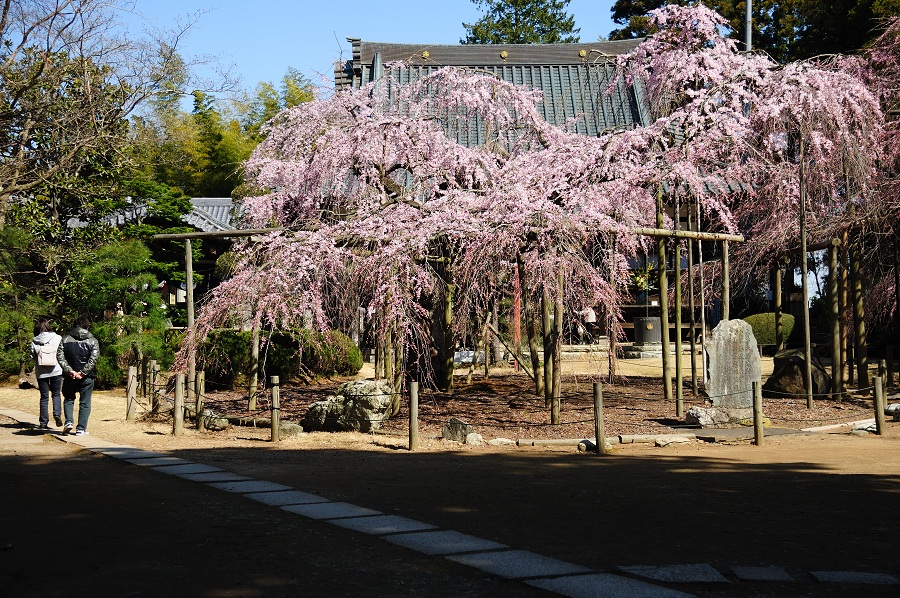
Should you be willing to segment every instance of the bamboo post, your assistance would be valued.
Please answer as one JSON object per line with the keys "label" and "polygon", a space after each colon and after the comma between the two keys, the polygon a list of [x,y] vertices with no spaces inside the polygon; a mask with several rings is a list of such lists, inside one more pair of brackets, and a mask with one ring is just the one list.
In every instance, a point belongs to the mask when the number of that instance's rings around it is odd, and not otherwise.
{"label": "bamboo post", "polygon": [[250,368],[248,378],[248,408],[251,412],[257,409],[257,401],[259,366],[260,330],[260,321],[254,320],[251,333],[251,345]]}
{"label": "bamboo post", "polygon": [[160,367],[156,360],[151,360],[150,363],[149,390],[149,399],[150,411],[155,414],[159,408],[159,396],[157,388],[157,383]]}
{"label": "bamboo post", "polygon": [[808,410],[813,408],[811,332],[810,326],[809,309],[808,268],[806,210],[807,194],[806,171],[805,139],[800,137],[799,158],[800,224],[800,241],[802,304],[802,309],[804,333],[804,384],[806,392]]}
{"label": "bamboo post", "polygon": [[126,421],[133,421],[136,405],[136,396],[138,384],[138,368],[135,366],[129,366],[128,371],[128,379],[126,387]]}
{"label": "bamboo post", "polygon": [[204,373],[202,370],[195,372],[194,386],[196,417],[196,429],[200,431],[205,431],[205,423],[202,416],[205,391],[205,384]]}
{"label": "bamboo post", "polygon": [[730,319],[730,272],[729,249],[729,242],[726,240],[721,242],[722,258],[722,319],[726,321]]}
{"label": "bamboo post", "polygon": [[833,239],[829,251],[829,276],[828,280],[829,286],[828,290],[831,313],[831,329],[832,341],[831,345],[832,371],[832,399],[838,401],[843,389],[841,385],[842,380],[841,353],[840,348],[841,344],[840,331],[840,314],[838,282],[839,275],[838,266],[839,239]]}
{"label": "bamboo post", "polygon": [[409,403],[410,407],[409,414],[409,450],[414,451],[418,450],[420,441],[419,437],[418,418],[418,381],[411,381],[409,389]]}
{"label": "bamboo post", "polygon": [[607,453],[605,439],[605,429],[602,398],[602,384],[599,382],[594,382],[593,387],[594,411],[594,424],[596,451],[597,455],[603,455]]}
{"label": "bamboo post", "polygon": [[272,397],[271,439],[272,442],[278,442],[280,439],[280,399],[279,376],[271,376],[270,381]]}
{"label": "bamboo post", "polygon": [[762,408],[762,389],[761,380],[757,381],[753,381],[753,414],[754,436],[754,442],[756,446],[762,446],[764,437],[764,428]]}
{"label": "bamboo post", "polygon": [[181,436],[183,432],[184,414],[185,373],[177,373],[175,379],[174,401],[173,418],[173,435],[177,437]]}
{"label": "bamboo post", "polygon": [[874,379],[874,404],[876,427],[876,435],[883,435],[885,427],[884,400],[882,381],[881,376],[876,376]]}
{"label": "bamboo post", "polygon": [[[657,244],[658,280],[660,299],[662,366],[662,372],[664,391],[664,400],[673,401],[672,384],[672,377],[670,363],[670,348],[668,306],[668,292],[666,246],[666,237],[658,237]],[[657,227],[661,229],[664,223],[663,190],[660,185],[657,196]]]}

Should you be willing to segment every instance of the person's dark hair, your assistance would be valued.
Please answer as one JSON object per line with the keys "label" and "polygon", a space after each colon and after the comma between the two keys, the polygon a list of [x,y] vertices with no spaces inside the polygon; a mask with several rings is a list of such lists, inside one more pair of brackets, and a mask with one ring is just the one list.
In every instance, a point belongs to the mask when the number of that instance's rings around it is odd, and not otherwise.
{"label": "person's dark hair", "polygon": [[87,330],[91,327],[91,321],[87,315],[79,315],[75,320],[75,325],[84,329]]}
{"label": "person's dark hair", "polygon": [[50,320],[45,317],[40,317],[36,319],[34,330],[34,335],[36,336],[44,332],[52,332],[52,328],[50,324]]}

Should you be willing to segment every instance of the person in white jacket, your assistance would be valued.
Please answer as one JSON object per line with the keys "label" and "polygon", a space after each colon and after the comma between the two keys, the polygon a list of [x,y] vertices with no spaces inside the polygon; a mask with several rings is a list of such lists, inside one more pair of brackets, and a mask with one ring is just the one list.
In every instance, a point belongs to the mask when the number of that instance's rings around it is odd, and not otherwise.
{"label": "person in white jacket", "polygon": [[53,414],[56,427],[63,426],[61,390],[63,370],[57,359],[57,351],[63,337],[53,331],[49,318],[41,317],[36,320],[34,328],[34,337],[31,344],[31,354],[35,364],[35,375],[37,379],[40,396],[39,429],[49,430],[49,401],[52,395]]}

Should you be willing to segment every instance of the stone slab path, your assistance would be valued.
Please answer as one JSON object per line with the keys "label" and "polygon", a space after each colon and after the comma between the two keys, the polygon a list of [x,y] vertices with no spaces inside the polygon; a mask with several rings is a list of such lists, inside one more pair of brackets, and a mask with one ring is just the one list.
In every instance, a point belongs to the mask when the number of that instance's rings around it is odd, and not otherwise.
{"label": "stone slab path", "polygon": [[[642,598],[680,598],[694,595],[688,592],[663,586],[657,583],[678,585],[687,590],[696,591],[706,585],[728,586],[734,582],[713,567],[703,563],[621,566],[615,573],[593,571],[588,568],[449,529],[440,529],[431,524],[345,502],[337,502],[297,488],[236,474],[220,468],[133,447],[115,444],[93,436],[57,436],[64,442],[162,474],[174,476],[294,514],[365,534],[428,556],[447,559],[489,574],[573,598],[593,598],[619,596]],[[900,580],[889,574],[847,571],[810,571],[810,575],[823,584],[849,584],[859,588],[900,584]],[[750,566],[736,565],[728,572],[733,580],[758,582],[788,582],[796,580],[787,570],[773,566]],[[0,407],[0,414],[24,424],[37,425],[36,418],[29,413]],[[43,442],[41,436],[2,436],[1,443],[28,443]]]}

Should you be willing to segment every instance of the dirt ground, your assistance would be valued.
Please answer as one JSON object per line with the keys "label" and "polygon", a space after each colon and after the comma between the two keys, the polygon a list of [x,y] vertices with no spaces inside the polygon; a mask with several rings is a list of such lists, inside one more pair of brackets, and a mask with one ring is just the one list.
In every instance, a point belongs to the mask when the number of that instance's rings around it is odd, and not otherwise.
{"label": "dirt ground", "polygon": [[[102,439],[159,451],[385,512],[398,514],[602,571],[625,565],[709,563],[725,574],[735,565],[771,565],[786,568],[796,583],[738,582],[678,588],[700,596],[793,596],[894,595],[897,587],[867,586],[863,589],[815,582],[809,571],[854,571],[899,574],[900,523],[894,514],[900,495],[900,423],[889,422],[885,436],[849,434],[849,427],[823,433],[767,437],[760,448],[747,441],[714,444],[695,441],[659,448],[646,444],[617,445],[608,457],[578,453],[574,446],[470,446],[439,440],[440,427],[449,416],[466,417],[485,438],[591,438],[591,378],[590,365],[566,372],[562,416],[565,426],[548,426],[543,401],[529,396],[525,376],[497,371],[490,380],[460,378],[455,397],[421,395],[422,442],[420,451],[408,452],[403,412],[382,434],[306,434],[271,443],[269,430],[235,426],[221,433],[189,430],[176,439],[166,418],[145,416],[127,423],[123,391],[96,393],[89,430]],[[38,566],[21,555],[59,552],[48,538],[87,521],[95,522],[85,539],[138,546],[140,566],[123,564],[119,577],[92,560],[86,570],[135,595],[159,595],[152,591],[135,591],[134,577],[149,578],[160,574],[142,558],[167,564],[165,576],[195,596],[282,596],[302,588],[305,595],[497,595],[542,595],[539,591],[331,528],[312,522],[288,522],[280,511],[255,515],[259,509],[199,486],[65,447],[48,435],[38,447],[11,449],[0,443],[0,479],[13,481],[0,495],[2,530],[31,527],[40,531],[13,540],[24,549],[0,551],[0,563],[15,564],[22,575],[0,574],[0,596],[6,588],[49,590]],[[673,432],[674,406],[661,400],[655,373],[635,363],[626,383],[604,389],[607,435]],[[821,399],[811,414],[797,402],[767,402],[763,409],[777,426],[799,428],[872,418],[871,402],[862,399],[836,404]],[[294,421],[309,401],[327,395],[339,381],[310,387],[283,389],[285,419]],[[37,413],[37,391],[0,387],[0,405]],[[64,503],[68,519],[48,527],[34,511],[50,516]],[[228,408],[241,403],[232,396],[209,391],[209,403]],[[124,559],[119,548],[99,552],[114,563]],[[236,575],[235,555],[242,555],[249,573]],[[2,425],[18,435],[31,433],[8,421]],[[67,492],[88,506],[69,505]],[[147,518],[166,522],[165,534]],[[367,581],[340,574],[350,568]],[[267,563],[276,567],[277,574],[262,574]],[[366,556],[386,561],[379,570]],[[25,591],[7,595],[56,595]],[[333,548],[343,556],[324,556]],[[159,590],[159,579],[146,586]]]}

